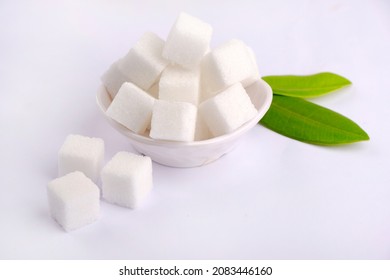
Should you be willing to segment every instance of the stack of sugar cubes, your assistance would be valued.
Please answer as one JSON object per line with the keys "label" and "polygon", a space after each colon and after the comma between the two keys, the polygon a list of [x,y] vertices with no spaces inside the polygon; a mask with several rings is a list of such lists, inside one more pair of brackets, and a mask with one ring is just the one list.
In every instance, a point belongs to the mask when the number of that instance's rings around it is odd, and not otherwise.
{"label": "stack of sugar cubes", "polygon": [[212,33],[212,27],[199,19],[184,13],[180,13],[167,38],[166,42],[153,33],[146,32],[126,55],[111,65],[101,78],[103,84],[112,98],[112,102],[106,112],[109,117],[135,133],[156,139],[175,141],[200,141],[232,132],[254,117],[258,113],[244,88],[259,79],[259,75],[256,61],[253,51],[240,40],[231,40],[210,51],[210,44]]}
{"label": "stack of sugar cubes", "polygon": [[[200,141],[232,132],[254,117],[258,113],[244,89],[259,78],[254,52],[240,40],[232,40],[210,51],[210,44],[212,29],[210,25],[188,14],[180,13],[165,42],[152,32],[145,33],[126,56],[113,63],[102,77],[102,81],[111,97],[112,101],[105,114],[135,133],[156,139],[175,141]],[[50,212],[53,218],[67,231],[79,228],[97,220],[100,207],[100,192],[106,201],[125,207],[136,208],[153,188],[151,158],[120,151],[103,167],[104,155],[104,143],[102,139],[69,134],[59,152],[58,159],[59,177],[48,183],[47,190]],[[101,190],[97,185],[100,177],[102,185]]]}
{"label": "stack of sugar cubes", "polygon": [[58,171],[59,177],[49,182],[47,188],[47,192],[51,216],[67,231],[74,230],[96,221],[98,219],[100,208],[100,189],[97,185],[100,177],[102,184],[102,197],[108,202],[116,204],[123,207],[134,208],[138,207],[150,192],[153,186],[152,171],[152,162],[149,157],[137,155],[127,152],[119,152],[107,163],[103,167],[104,157],[104,143],[102,139],[88,137],[80,135],[69,135],[63,144],[58,154]]}

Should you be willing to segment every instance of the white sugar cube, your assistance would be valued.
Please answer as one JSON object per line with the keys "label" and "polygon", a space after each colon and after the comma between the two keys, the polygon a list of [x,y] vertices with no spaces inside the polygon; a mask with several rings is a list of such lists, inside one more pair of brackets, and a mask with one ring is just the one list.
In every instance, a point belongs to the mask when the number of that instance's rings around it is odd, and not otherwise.
{"label": "white sugar cube", "polygon": [[124,58],[122,58],[118,66],[124,75],[132,82],[142,89],[147,90],[157,81],[161,73],[168,64],[168,61],[162,57],[162,50],[165,42],[155,34],[150,32],[146,32]]}
{"label": "white sugar cube", "polygon": [[196,128],[195,131],[195,135],[194,140],[196,141],[200,141],[212,138],[212,135],[207,125],[199,113],[197,116]]}
{"label": "white sugar cube", "polygon": [[203,102],[199,107],[199,112],[214,136],[219,136],[233,131],[254,117],[258,113],[251,101],[241,83],[237,83],[211,98]]}
{"label": "white sugar cube", "polygon": [[121,61],[119,60],[115,62],[114,62],[105,73],[101,76],[101,80],[106,89],[110,95],[112,99],[115,97],[120,88],[124,82],[129,81],[128,79],[119,68],[118,65]]}
{"label": "white sugar cube", "polygon": [[58,174],[61,176],[74,171],[80,171],[82,172],[91,179],[96,182],[99,177],[100,172],[104,158],[104,141],[99,138],[94,138],[78,135],[69,135],[61,147],[58,154]]}
{"label": "white sugar cube", "polygon": [[207,94],[205,99],[212,97],[217,93],[238,82],[240,82],[245,86],[249,84],[259,77],[256,61],[254,55],[248,47],[242,41],[236,40],[232,40],[216,48],[206,55],[202,61],[202,85]]}
{"label": "white sugar cube", "polygon": [[197,106],[199,100],[200,74],[199,69],[193,70],[186,70],[181,67],[177,66],[168,66],[163,72],[160,79],[159,84],[159,99],[164,100],[170,101],[187,102],[191,103]]}
{"label": "white sugar cube", "polygon": [[162,55],[168,60],[185,68],[191,69],[195,68],[199,65],[202,58],[209,48],[209,46],[212,34],[212,27],[199,19],[184,13],[181,13],[177,19],[169,34],[164,47]]}
{"label": "white sugar cube", "polygon": [[52,217],[67,231],[74,230],[96,221],[99,215],[100,201],[100,190],[93,182],[80,171],[75,171],[59,178],[55,179],[48,183],[47,190],[50,212]]}
{"label": "white sugar cube", "polygon": [[126,152],[118,152],[104,167],[101,174],[102,182],[102,188],[103,198],[109,202],[125,207],[131,208],[135,208],[140,205],[140,204],[150,192],[153,186],[152,171],[152,163],[149,157],[137,155]]}
{"label": "white sugar cube", "polygon": [[190,103],[182,102],[176,102],[161,100],[157,100],[154,105],[151,126],[150,137],[156,139],[178,141],[194,141],[197,114],[197,107]]}
{"label": "white sugar cube", "polygon": [[153,85],[151,85],[153,86],[146,91],[150,94],[150,95],[156,99],[158,99],[159,91],[159,82],[157,82]]}
{"label": "white sugar cube", "polygon": [[255,54],[252,48],[248,47],[247,47],[254,67],[252,75],[250,76],[246,79],[240,82],[242,83],[244,87],[246,87],[250,85],[254,82],[261,78],[259,73],[258,66]]}
{"label": "white sugar cube", "polygon": [[152,114],[153,106],[155,99],[150,95],[132,83],[127,82],[122,85],[116,96],[108,108],[106,114],[114,120],[123,125],[132,131],[136,133],[140,134],[144,133],[148,126],[151,120]]}
{"label": "white sugar cube", "polygon": [[[158,81],[153,85],[152,86],[148,91],[147,91],[153,98],[158,99],[159,91],[159,81]],[[146,133],[144,133],[146,137],[147,135],[148,137],[148,130],[150,131],[151,126],[151,122],[149,122],[148,125]]]}

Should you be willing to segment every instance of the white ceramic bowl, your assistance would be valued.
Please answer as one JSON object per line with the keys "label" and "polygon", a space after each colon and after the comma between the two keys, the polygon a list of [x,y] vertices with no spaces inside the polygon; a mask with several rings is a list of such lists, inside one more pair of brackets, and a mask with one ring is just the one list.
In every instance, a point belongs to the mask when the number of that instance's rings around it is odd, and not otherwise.
{"label": "white ceramic bowl", "polygon": [[261,118],[265,115],[271,104],[272,100],[272,90],[268,84],[264,81],[260,79],[247,87],[246,90],[258,112],[256,117],[246,123],[231,133],[217,137],[201,141],[187,142],[166,141],[153,139],[149,137],[136,134],[110,118],[105,113],[111,102],[111,98],[104,86],[100,87],[97,93],[97,104],[110,124],[117,130],[124,135],[128,137],[134,149],[141,153],[150,157],[154,161],[164,165],[175,167],[194,167],[204,165],[214,161],[232,150],[236,145],[242,136],[257,124]]}

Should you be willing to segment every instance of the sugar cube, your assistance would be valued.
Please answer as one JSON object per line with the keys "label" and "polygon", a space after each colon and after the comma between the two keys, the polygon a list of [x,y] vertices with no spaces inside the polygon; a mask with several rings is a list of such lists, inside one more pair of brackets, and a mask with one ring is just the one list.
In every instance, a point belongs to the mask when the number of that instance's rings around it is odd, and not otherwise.
{"label": "sugar cube", "polygon": [[153,106],[155,99],[150,95],[132,83],[126,82],[121,87],[116,96],[108,108],[106,114],[114,120],[123,125],[132,131],[136,133],[140,134],[144,133],[148,126],[151,120],[152,114]]}
{"label": "sugar cube", "polygon": [[96,182],[98,180],[104,157],[104,141],[99,138],[94,138],[78,135],[69,135],[61,147],[58,154],[58,174],[61,176],[74,171],[80,171],[82,172],[91,179]]}
{"label": "sugar cube", "polygon": [[124,58],[122,58],[118,65],[119,68],[126,77],[133,83],[144,90],[148,90],[157,80],[161,73],[168,64],[169,62],[162,57],[162,50],[165,42],[155,34],[151,32],[146,32]]}
{"label": "sugar cube", "polygon": [[93,182],[80,171],[76,171],[48,182],[47,190],[50,212],[52,217],[67,231],[69,231],[77,229],[93,222],[98,219],[100,204],[100,190]]}
{"label": "sugar cube", "polygon": [[261,78],[259,73],[258,66],[255,54],[253,50],[253,49],[248,46],[247,45],[248,52],[249,50],[250,57],[252,61],[254,67],[252,75],[248,77],[248,78],[240,82],[243,84],[244,88],[250,85],[257,80]]}
{"label": "sugar cube", "polygon": [[159,99],[164,100],[171,101],[188,102],[193,104],[197,107],[199,98],[200,74],[199,69],[193,70],[186,70],[181,67],[177,66],[168,66],[163,72],[160,79],[159,84]]}
{"label": "sugar cube", "polygon": [[156,99],[158,99],[159,91],[159,82],[157,82],[151,86],[152,87],[147,90],[147,91],[150,95]]}
{"label": "sugar cube", "polygon": [[232,40],[216,48],[207,54],[202,61],[202,82],[207,94],[206,99],[211,97],[228,87],[238,82],[242,82],[244,86],[248,85],[255,80],[259,76],[256,61],[252,52],[242,41],[236,40]]}
{"label": "sugar cube", "polygon": [[102,188],[103,198],[109,202],[125,207],[132,208],[138,207],[151,190],[153,186],[152,169],[152,163],[149,157],[137,155],[126,152],[118,152],[104,167],[101,174],[102,182]]}
{"label": "sugar cube", "polygon": [[110,95],[112,99],[115,97],[120,88],[123,83],[129,81],[125,74],[119,69],[118,65],[121,61],[119,60],[115,62],[114,62],[105,73],[101,76],[101,80],[106,89]]}
{"label": "sugar cube", "polygon": [[258,113],[251,101],[241,83],[236,83],[215,96],[203,102],[199,107],[199,112],[214,136],[219,136],[233,131],[254,117]]}
{"label": "sugar cube", "polygon": [[150,137],[156,139],[178,141],[194,141],[197,113],[197,107],[190,103],[182,102],[177,102],[161,100],[157,100],[154,105],[151,126]]}
{"label": "sugar cube", "polygon": [[195,133],[194,141],[200,141],[212,138],[212,135],[208,127],[203,119],[199,113],[197,116],[196,126]]}
{"label": "sugar cube", "polygon": [[184,13],[181,13],[170,31],[168,37],[164,46],[162,56],[168,60],[185,68],[191,69],[195,68],[199,65],[202,58],[209,48],[209,46],[212,34],[212,27],[206,23],[197,18]]}
{"label": "sugar cube", "polygon": [[[153,98],[158,99],[159,93],[159,81],[158,81],[147,91]],[[148,131],[150,131],[151,127],[151,122],[149,122],[146,130],[144,134],[144,136],[149,136]]]}

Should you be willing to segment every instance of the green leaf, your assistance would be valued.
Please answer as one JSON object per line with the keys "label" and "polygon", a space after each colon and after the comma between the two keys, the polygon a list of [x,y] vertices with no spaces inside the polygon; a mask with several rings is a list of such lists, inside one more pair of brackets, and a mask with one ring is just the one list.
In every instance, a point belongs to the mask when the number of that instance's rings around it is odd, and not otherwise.
{"label": "green leaf", "polygon": [[304,76],[289,75],[283,76],[266,76],[262,78],[264,80],[270,85],[273,90],[273,94],[288,96],[305,98],[309,98],[318,96],[326,94],[352,84],[348,79],[333,73],[325,72],[312,75]]}
{"label": "green leaf", "polygon": [[274,131],[291,138],[304,142],[320,145],[328,145],[345,144],[360,141],[369,140],[367,133],[354,122],[344,116],[333,111],[300,98],[282,96],[274,95],[272,103],[270,108],[264,117],[260,121],[264,126]]}

